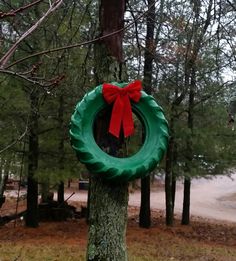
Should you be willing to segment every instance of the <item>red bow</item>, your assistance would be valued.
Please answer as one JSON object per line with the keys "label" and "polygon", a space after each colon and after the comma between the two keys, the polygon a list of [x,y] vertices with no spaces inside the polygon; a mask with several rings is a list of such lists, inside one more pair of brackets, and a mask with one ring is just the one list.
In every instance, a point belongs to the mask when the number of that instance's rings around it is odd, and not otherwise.
{"label": "red bow", "polygon": [[134,130],[134,125],[132,115],[132,110],[130,102],[130,99],[137,103],[140,99],[141,95],[142,84],[141,86],[141,81],[137,80],[122,88],[118,87],[111,84],[105,83],[104,82],[102,92],[104,98],[108,104],[114,103],[112,111],[111,119],[110,121],[109,132],[118,138],[119,138],[120,130],[122,124],[123,126],[124,136],[127,137],[133,134]]}

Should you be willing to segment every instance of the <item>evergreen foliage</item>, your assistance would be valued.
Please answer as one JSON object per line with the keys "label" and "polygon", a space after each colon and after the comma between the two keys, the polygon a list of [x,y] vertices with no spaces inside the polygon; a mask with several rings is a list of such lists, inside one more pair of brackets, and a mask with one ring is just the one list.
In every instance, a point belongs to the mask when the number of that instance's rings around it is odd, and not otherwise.
{"label": "evergreen foliage", "polygon": [[[234,131],[227,126],[227,109],[230,98],[235,97],[235,76],[232,76],[235,69],[235,7],[227,1],[186,1],[160,0],[155,3],[155,20],[154,41],[151,48],[154,59],[152,82],[155,97],[164,109],[171,127],[171,134],[174,139],[172,172],[178,177],[186,176],[191,177],[221,174],[235,167],[236,140]],[[26,178],[29,152],[29,133],[31,104],[30,95],[37,90],[38,94],[38,141],[39,145],[38,164],[35,176],[40,183],[49,183],[51,188],[72,177],[77,177],[86,171],[83,166],[79,165],[70,145],[68,134],[68,124],[75,105],[92,87],[96,86],[94,66],[94,41],[89,44],[80,44],[98,37],[98,12],[99,1],[84,0],[76,1],[70,0],[65,2],[49,16],[44,21],[35,31],[21,42],[4,68],[0,67],[0,166],[1,170],[0,181],[1,195],[3,191],[3,181],[5,175],[19,178],[21,170]],[[124,30],[124,65],[128,81],[142,77],[144,66],[146,20],[147,1],[129,0],[126,7],[125,26],[132,24]],[[1,39],[0,58],[6,53],[16,40],[48,11],[50,1],[43,1],[14,14],[14,11],[26,5],[25,0],[5,1],[0,2],[1,18],[0,33]],[[187,125],[190,113],[189,100],[191,80],[186,78],[187,73],[195,81],[193,90],[194,98],[191,109],[193,120],[192,129]],[[49,52],[20,61],[19,60],[46,50]],[[191,143],[192,154],[190,159],[187,141]],[[51,50],[62,46],[71,46],[58,51]],[[206,27],[207,13],[210,5],[209,22]],[[63,114],[58,113],[63,99]],[[77,48],[72,48],[71,44],[78,44]],[[13,11],[13,15],[2,15]],[[136,150],[131,145],[131,153]]]}

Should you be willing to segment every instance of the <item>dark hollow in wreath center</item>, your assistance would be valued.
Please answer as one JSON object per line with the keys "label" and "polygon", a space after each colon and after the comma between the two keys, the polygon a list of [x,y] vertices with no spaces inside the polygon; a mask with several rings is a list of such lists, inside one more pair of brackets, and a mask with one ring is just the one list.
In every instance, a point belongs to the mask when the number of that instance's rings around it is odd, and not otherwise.
{"label": "dark hollow in wreath center", "polygon": [[134,126],[135,130],[133,135],[126,138],[124,136],[122,127],[121,126],[120,137],[118,138],[109,133],[109,127],[111,116],[112,106],[108,106],[101,110],[96,116],[94,121],[93,132],[95,140],[97,144],[103,151],[112,156],[120,158],[124,158],[129,157],[135,154],[139,151],[143,144],[145,139],[145,130],[144,126],[140,120],[140,119],[136,113],[132,112],[133,122],[134,120]]}

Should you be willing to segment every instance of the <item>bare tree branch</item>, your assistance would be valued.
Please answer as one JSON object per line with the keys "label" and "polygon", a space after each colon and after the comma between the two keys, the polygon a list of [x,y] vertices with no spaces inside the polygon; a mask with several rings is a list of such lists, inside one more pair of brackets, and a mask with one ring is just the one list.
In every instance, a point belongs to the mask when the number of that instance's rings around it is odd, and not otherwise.
{"label": "bare tree branch", "polygon": [[40,79],[27,77],[25,73],[18,73],[14,71],[2,69],[0,69],[0,73],[11,75],[22,79],[31,83],[35,85],[37,84],[38,85],[44,88],[52,87],[53,86],[58,85],[60,81],[62,81],[65,77],[64,75],[58,76],[54,78],[49,80],[41,79],[41,81],[38,80]]}
{"label": "bare tree branch", "polygon": [[[60,51],[68,49],[70,49],[94,43],[98,41],[100,41],[108,37],[110,37],[121,32],[126,30],[136,23],[139,20],[146,15],[149,10],[149,9],[140,14],[136,19],[133,20],[133,21],[122,28],[118,30],[108,34],[80,43],[77,43],[69,45],[47,50],[35,53],[31,55],[25,57],[16,61],[9,65],[4,68],[7,69],[11,67],[28,59],[38,56],[46,54]],[[157,0],[154,4],[155,4],[159,1]]]}
{"label": "bare tree branch", "polygon": [[235,12],[236,10],[236,6],[228,0],[225,1],[232,7]]}
{"label": "bare tree branch", "polygon": [[42,2],[42,0],[38,0],[34,2],[19,8],[15,10],[14,9],[8,12],[2,12],[1,10],[0,15],[0,19],[2,19],[6,17],[13,16],[14,16],[18,13],[23,11],[41,2]]}
{"label": "bare tree branch", "polygon": [[26,126],[26,128],[24,132],[14,141],[10,144],[8,145],[4,148],[0,150],[0,154],[4,152],[13,146],[18,142],[22,140],[24,138],[28,131],[28,126]]}
{"label": "bare tree branch", "polygon": [[6,64],[12,55],[13,55],[17,48],[20,43],[34,31],[39,27],[46,17],[50,15],[53,12],[62,4],[63,0],[56,0],[50,7],[44,15],[30,28],[19,38],[7,52],[0,60],[0,68],[4,68]]}

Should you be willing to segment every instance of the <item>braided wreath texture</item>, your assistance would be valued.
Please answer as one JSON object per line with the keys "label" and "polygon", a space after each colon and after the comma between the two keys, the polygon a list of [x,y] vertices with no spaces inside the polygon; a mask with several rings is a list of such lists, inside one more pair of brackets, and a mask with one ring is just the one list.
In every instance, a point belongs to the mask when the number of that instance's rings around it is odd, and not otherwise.
{"label": "braided wreath texture", "polygon": [[[163,157],[167,148],[169,135],[168,134],[168,125],[163,113],[162,108],[157,104],[152,96],[148,95],[143,91],[141,93],[141,97],[138,103],[131,102],[132,111],[139,117],[145,128],[145,139],[143,145],[137,153],[129,157],[123,158],[119,158],[109,155],[98,146],[94,138],[93,128],[95,119],[97,115],[100,111],[108,106],[103,97],[102,92],[102,85],[99,85],[93,90],[87,93],[83,98],[76,106],[75,110],[71,118],[70,129],[71,144],[77,155],[79,160],[86,165],[86,166],[91,173],[98,174],[108,180],[120,182],[121,181],[128,181],[144,177],[157,166]],[[111,83],[114,85],[122,88],[127,84],[123,83]]]}

